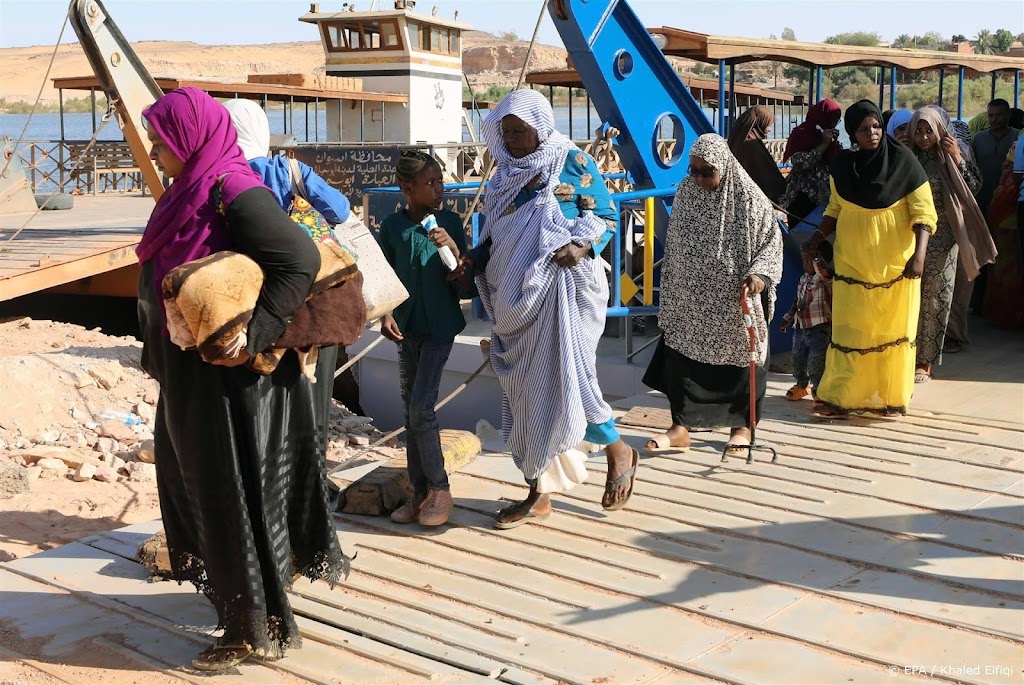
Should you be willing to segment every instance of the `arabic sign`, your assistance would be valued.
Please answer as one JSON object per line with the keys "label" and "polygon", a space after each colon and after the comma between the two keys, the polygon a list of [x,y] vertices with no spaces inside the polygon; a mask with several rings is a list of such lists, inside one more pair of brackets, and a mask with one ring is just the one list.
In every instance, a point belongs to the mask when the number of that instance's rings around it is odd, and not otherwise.
{"label": "arabic sign", "polygon": [[366,190],[397,185],[395,171],[402,149],[398,147],[383,148],[349,147],[334,145],[313,145],[297,147],[292,150],[295,158],[309,166],[329,184],[337,189],[355,206],[361,205],[363,195]]}

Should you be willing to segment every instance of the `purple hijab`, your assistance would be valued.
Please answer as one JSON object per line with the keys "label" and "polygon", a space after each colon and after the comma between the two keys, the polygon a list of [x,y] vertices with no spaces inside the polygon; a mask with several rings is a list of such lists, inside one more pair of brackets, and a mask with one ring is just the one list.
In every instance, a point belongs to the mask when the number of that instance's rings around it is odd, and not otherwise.
{"label": "purple hijab", "polygon": [[264,187],[261,178],[250,169],[237,143],[237,135],[227,110],[204,91],[190,87],[170,91],[143,112],[147,128],[154,131],[184,164],[183,171],[162,195],[150,217],[141,241],[136,250],[140,263],[153,262],[154,294],[162,309],[162,282],[165,275],[177,266],[225,249],[230,245],[229,233],[213,202],[212,191],[218,179],[226,174],[222,186],[222,203],[228,207],[240,193],[254,187]]}

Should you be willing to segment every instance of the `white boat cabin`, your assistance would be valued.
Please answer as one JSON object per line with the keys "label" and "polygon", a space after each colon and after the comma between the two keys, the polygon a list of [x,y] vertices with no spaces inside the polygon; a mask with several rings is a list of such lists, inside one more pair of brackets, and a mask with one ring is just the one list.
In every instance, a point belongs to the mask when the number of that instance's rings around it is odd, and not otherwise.
{"label": "white boat cabin", "polygon": [[342,111],[340,124],[338,111],[328,111],[328,131],[341,131],[342,142],[357,141],[375,143],[418,144],[454,144],[462,142],[462,32],[471,29],[470,25],[451,19],[417,13],[411,9],[412,3],[399,0],[394,10],[321,12],[318,4],[312,4],[310,12],[298,19],[318,26],[325,53],[327,75],[361,79],[366,90],[408,94],[408,103],[384,102],[360,103],[358,112]]}

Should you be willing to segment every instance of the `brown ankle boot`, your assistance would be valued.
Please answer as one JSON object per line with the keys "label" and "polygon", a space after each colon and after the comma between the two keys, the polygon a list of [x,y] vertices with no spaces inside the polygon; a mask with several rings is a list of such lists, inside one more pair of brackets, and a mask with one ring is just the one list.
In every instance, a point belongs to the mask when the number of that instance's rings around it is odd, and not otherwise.
{"label": "brown ankle boot", "polygon": [[428,495],[419,513],[418,520],[419,524],[423,526],[430,527],[439,526],[447,522],[453,507],[453,501],[449,490],[432,490]]}
{"label": "brown ankle boot", "polygon": [[400,507],[391,513],[390,518],[392,522],[403,524],[413,523],[417,521],[422,507],[426,498],[415,495]]}

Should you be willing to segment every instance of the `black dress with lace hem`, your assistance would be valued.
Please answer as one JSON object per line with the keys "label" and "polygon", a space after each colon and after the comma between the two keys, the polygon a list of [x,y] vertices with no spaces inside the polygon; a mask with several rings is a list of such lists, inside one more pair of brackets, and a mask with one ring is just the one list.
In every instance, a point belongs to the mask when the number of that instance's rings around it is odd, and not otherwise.
{"label": "black dress with lace hem", "polygon": [[[158,492],[174,580],[191,582],[211,601],[227,638],[247,641],[259,653],[277,657],[302,643],[286,592],[297,575],[334,584],[348,573],[349,559],[342,553],[331,518],[324,458],[337,347],[322,347],[316,369],[317,384],[311,384],[300,372],[297,356],[289,351],[273,374],[264,377],[245,368],[208,365],[193,351],[181,351],[166,335],[163,313],[153,293],[151,263],[141,269],[139,284],[139,317],[144,345],[143,368],[161,384],[154,431]],[[231,224],[232,237],[245,231],[250,239],[260,231],[296,229],[299,240],[310,240],[281,212],[291,226]],[[235,245],[266,268],[258,251],[238,246],[260,243],[243,237]]]}

